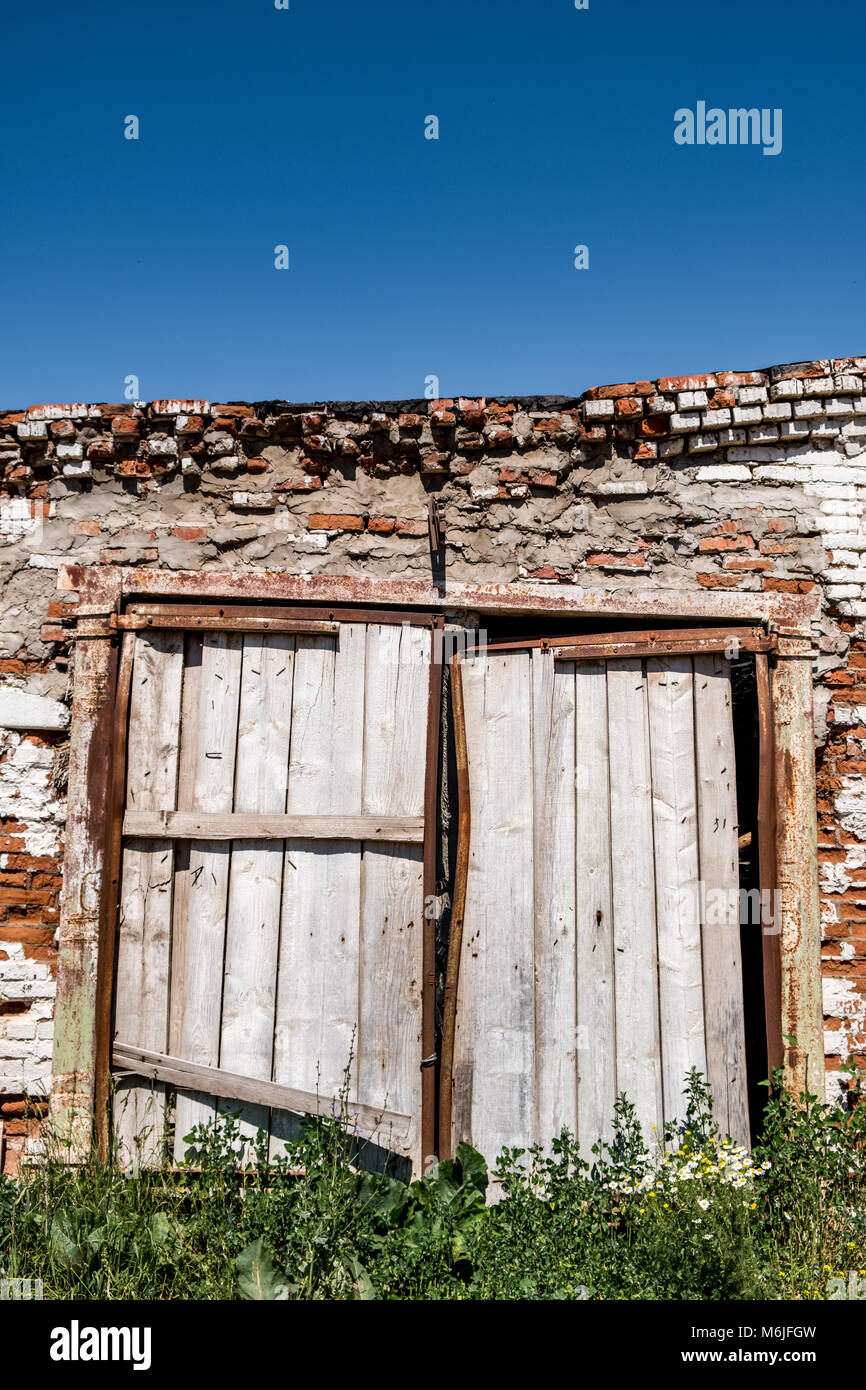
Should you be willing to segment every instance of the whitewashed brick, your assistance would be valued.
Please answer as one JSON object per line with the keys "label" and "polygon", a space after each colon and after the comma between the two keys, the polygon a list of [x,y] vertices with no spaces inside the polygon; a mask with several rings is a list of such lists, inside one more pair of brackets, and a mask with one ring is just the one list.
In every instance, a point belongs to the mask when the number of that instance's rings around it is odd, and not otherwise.
{"label": "whitewashed brick", "polygon": [[683,413],[676,412],[671,415],[670,428],[672,434],[680,434],[698,430],[701,424],[701,418],[700,414],[696,412],[692,413],[687,412]]}
{"label": "whitewashed brick", "polygon": [[738,399],[741,406],[751,405],[757,403],[763,403],[767,401],[767,389],[762,386],[742,386],[738,388]]}
{"label": "whitewashed brick", "polygon": [[753,463],[757,464],[781,462],[785,461],[785,452],[782,448],[764,447],[735,447],[728,450],[727,455],[728,461],[734,463]]}
{"label": "whitewashed brick", "polygon": [[810,433],[810,427],[806,422],[798,420],[786,420],[781,423],[780,428],[780,434],[782,439],[804,439],[808,437]]}
{"label": "whitewashed brick", "polygon": [[678,393],[677,398],[677,406],[678,410],[689,410],[698,407],[706,407],[708,398],[705,390],[696,390],[694,391],[686,391]]}
{"label": "whitewashed brick", "polygon": [[834,388],[837,392],[857,395],[863,391],[863,382],[861,378],[857,376],[849,374],[837,374],[834,379]]}
{"label": "whitewashed brick", "polygon": [[785,467],[777,466],[760,466],[755,469],[753,476],[756,482],[776,482],[789,484],[800,483],[806,483],[810,480],[811,474],[808,468],[789,465]]}
{"label": "whitewashed brick", "polygon": [[805,394],[807,397],[812,396],[824,396],[832,394],[834,387],[834,382],[832,377],[825,377],[821,378],[812,378],[805,381]]}
{"label": "whitewashed brick", "polygon": [[822,402],[815,400],[803,400],[794,403],[794,418],[808,418],[821,416],[823,413],[823,407]]}
{"label": "whitewashed brick", "polygon": [[780,436],[779,427],[771,424],[763,423],[756,426],[750,427],[748,434],[749,443],[755,443],[759,444],[768,443],[772,443],[778,440]]}
{"label": "whitewashed brick", "polygon": [[788,380],[775,383],[769,387],[769,393],[772,400],[792,400],[803,396],[803,384],[801,380],[793,378]]}
{"label": "whitewashed brick", "polygon": [[751,480],[751,474],[748,468],[741,465],[707,465],[699,467],[697,474],[697,482],[747,482]]}
{"label": "whitewashed brick", "polygon": [[762,421],[763,415],[760,406],[748,406],[744,407],[736,406],[733,411],[733,419],[735,424],[755,424]]}
{"label": "whitewashed brick", "polygon": [[705,429],[714,429],[724,426],[730,425],[732,419],[730,410],[726,408],[705,411],[702,415],[702,427]]}
{"label": "whitewashed brick", "polygon": [[763,414],[765,419],[770,420],[778,420],[789,419],[792,414],[792,408],[790,402],[782,401],[768,403],[765,408]]}
{"label": "whitewashed brick", "polygon": [[719,444],[717,435],[710,433],[706,434],[700,433],[690,437],[688,441],[688,448],[690,453],[695,454],[701,453],[714,452],[718,450]]}
{"label": "whitewashed brick", "polygon": [[591,419],[599,419],[612,417],[614,414],[614,404],[613,400],[591,400],[584,403],[584,413],[586,418]]}

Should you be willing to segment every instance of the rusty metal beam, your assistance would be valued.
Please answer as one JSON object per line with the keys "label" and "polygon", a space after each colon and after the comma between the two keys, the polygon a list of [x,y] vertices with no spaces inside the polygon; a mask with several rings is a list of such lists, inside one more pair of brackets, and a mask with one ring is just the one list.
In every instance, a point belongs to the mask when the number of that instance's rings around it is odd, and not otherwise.
{"label": "rusty metal beam", "polygon": [[[84,1162],[90,1151],[92,1142],[97,1056],[99,946],[102,922],[106,816],[109,803],[115,689],[118,659],[117,637],[78,644],[75,654],[65,852],[61,901],[51,1100],[51,1125],[70,1162]],[[90,573],[83,580],[81,602],[84,610],[106,611],[120,604],[121,575],[108,568]]]}
{"label": "rusty metal beam", "polygon": [[[445,593],[429,582],[332,575],[300,576],[277,572],[165,571],[121,567],[123,594],[129,598],[224,600],[365,605],[431,609],[456,613],[513,614],[601,615],[769,622],[804,630],[820,610],[818,595],[796,595],[773,592],[729,592],[660,588],[653,583],[637,589],[601,589],[574,584],[536,585],[526,583],[473,585],[450,582]],[[90,571],[85,567],[73,564],[61,566],[57,584],[64,590],[80,589]]]}
{"label": "rusty metal beam", "polygon": [[615,647],[640,647],[641,652],[659,652],[666,647],[694,651],[712,651],[738,647],[747,651],[773,650],[777,641],[774,636],[769,636],[758,625],[736,626],[721,624],[715,627],[662,629],[643,629],[628,631],[547,636],[510,641],[506,639],[490,641],[477,649],[497,652],[539,648],[543,650],[552,649],[558,659],[576,659],[569,654],[562,656],[562,649],[585,649],[602,652]]}
{"label": "rusty metal beam", "polygon": [[780,637],[772,687],[776,765],[777,834],[776,839],[778,886],[781,892],[781,1009],[783,1034],[797,1041],[787,1045],[785,1063],[786,1085],[796,1093],[806,1089],[823,1096],[824,1082],[824,1058],[819,899],[812,663],[811,643],[795,637]]}

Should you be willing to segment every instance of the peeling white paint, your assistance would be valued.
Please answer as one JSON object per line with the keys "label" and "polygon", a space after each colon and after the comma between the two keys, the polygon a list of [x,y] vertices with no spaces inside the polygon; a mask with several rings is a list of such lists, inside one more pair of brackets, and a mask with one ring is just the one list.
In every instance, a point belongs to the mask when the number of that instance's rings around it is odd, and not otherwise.
{"label": "peeling white paint", "polygon": [[53,749],[34,743],[18,732],[0,729],[0,817],[13,818],[24,826],[23,836],[25,851],[35,856],[54,856],[59,852],[60,830],[65,820],[65,806],[52,784],[51,777],[54,755]]}

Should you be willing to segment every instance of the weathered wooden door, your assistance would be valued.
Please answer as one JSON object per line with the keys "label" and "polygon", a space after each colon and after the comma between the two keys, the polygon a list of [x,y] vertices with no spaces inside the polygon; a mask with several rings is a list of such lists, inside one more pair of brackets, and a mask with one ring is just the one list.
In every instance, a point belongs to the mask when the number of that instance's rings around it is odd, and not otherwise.
{"label": "weathered wooden door", "polygon": [[503,1145],[547,1144],[565,1126],[577,1135],[585,1152],[609,1133],[615,1096],[623,1090],[635,1104],[647,1138],[669,1117],[682,1116],[684,1074],[694,1065],[710,1078],[721,1128],[744,1142],[748,1135],[739,929],[737,819],[729,663],[719,654],[612,660],[564,660],[537,648],[481,655],[462,663],[472,822],[457,1010],[452,1093],[453,1143],[467,1138],[492,1159]]}
{"label": "weathered wooden door", "polygon": [[[331,633],[154,631],[136,633],[130,699],[128,761],[113,1036],[118,1044],[331,1098],[340,1089],[348,1066],[350,1101],[409,1117],[402,1138],[381,1130],[376,1141],[420,1166],[424,796],[431,636],[429,627],[355,620],[330,624]],[[153,1158],[162,1128],[165,1084],[127,1076],[115,1097],[115,1126],[122,1154]],[[216,1101],[206,1090],[192,1095],[187,1087],[177,1097],[175,1153],[180,1156],[190,1127],[215,1115]],[[295,1130],[298,1116],[249,1102],[243,1108],[244,1129],[270,1131],[272,1146]]]}

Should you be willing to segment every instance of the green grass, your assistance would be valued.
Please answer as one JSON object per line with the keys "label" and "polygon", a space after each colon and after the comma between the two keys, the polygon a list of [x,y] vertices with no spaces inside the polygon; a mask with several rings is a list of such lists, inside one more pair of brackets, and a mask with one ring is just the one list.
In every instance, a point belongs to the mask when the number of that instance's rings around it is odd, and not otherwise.
{"label": "green grass", "polygon": [[313,1120],[283,1158],[268,1162],[265,1136],[252,1156],[245,1152],[234,1115],[194,1132],[195,1169],[164,1166],[132,1177],[97,1159],[75,1171],[50,1156],[14,1180],[0,1179],[0,1270],[6,1278],[42,1278],[46,1298],[121,1299],[811,1299],[828,1297],[829,1280],[866,1270],[866,1103],[842,1111],[808,1095],[792,1099],[777,1087],[769,1089],[762,1141],[749,1155],[717,1132],[703,1078],[694,1072],[687,1079],[681,1123],[668,1125],[663,1135],[644,1136],[625,1097],[617,1101],[612,1142],[587,1165],[565,1132],[547,1150],[505,1151],[493,1174],[506,1193],[496,1205],[487,1205],[488,1170],[483,1158],[466,1145],[422,1180],[407,1185],[393,1177],[360,1170],[356,1142],[340,1118]]}

